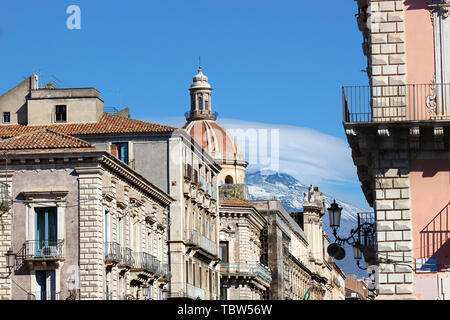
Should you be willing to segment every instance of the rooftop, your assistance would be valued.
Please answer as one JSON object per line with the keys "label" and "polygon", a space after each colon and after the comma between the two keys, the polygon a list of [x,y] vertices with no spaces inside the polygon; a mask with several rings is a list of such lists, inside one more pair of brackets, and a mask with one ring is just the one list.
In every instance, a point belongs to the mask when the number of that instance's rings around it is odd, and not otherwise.
{"label": "rooftop", "polygon": [[0,150],[21,150],[52,149],[84,148],[90,148],[91,144],[83,140],[53,131],[47,128],[43,128],[31,132],[7,139],[0,142]]}
{"label": "rooftop", "polygon": [[169,133],[175,131],[176,128],[168,126],[122,117],[108,113],[104,113],[100,120],[94,123],[75,123],[67,124],[37,125],[32,126],[24,125],[0,125],[0,138],[9,138],[28,133],[41,129],[47,128],[51,131],[67,135],[88,135],[101,134],[124,133]]}

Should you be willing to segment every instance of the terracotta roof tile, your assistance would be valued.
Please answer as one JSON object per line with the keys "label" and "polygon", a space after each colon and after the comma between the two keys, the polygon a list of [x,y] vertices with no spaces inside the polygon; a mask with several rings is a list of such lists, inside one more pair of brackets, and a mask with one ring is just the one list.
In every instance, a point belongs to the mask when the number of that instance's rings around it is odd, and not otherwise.
{"label": "terracotta roof tile", "polygon": [[123,133],[149,133],[147,132],[157,133],[174,132],[176,128],[168,126],[122,117],[108,113],[104,113],[100,120],[95,123],[75,123],[46,125],[32,126],[22,125],[0,125],[0,138],[8,138],[24,134],[35,131],[38,129],[47,128],[55,132],[58,132],[67,135],[87,135],[100,134]]}
{"label": "terracotta roof tile", "polygon": [[79,148],[90,148],[91,144],[83,140],[70,136],[55,132],[47,128],[42,128],[29,133],[28,133],[4,140],[0,142],[0,150],[25,150],[48,149],[56,149]]}

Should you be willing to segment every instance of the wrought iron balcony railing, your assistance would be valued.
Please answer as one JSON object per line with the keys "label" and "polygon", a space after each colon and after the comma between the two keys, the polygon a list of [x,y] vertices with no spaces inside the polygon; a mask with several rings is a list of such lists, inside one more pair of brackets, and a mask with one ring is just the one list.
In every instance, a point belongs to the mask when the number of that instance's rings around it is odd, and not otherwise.
{"label": "wrought iron balcony railing", "polygon": [[187,298],[197,300],[205,300],[205,290],[203,289],[187,283],[171,283],[171,292],[168,293],[168,298]]}
{"label": "wrought iron balcony railing", "polygon": [[156,259],[156,257],[144,252],[140,252],[136,253],[133,253],[134,262],[133,267],[132,269],[138,271],[144,271],[155,274],[158,274],[160,270],[160,261]]}
{"label": "wrought iron balcony railing", "polygon": [[165,263],[161,263],[160,266],[161,266],[160,269],[159,273],[162,277],[170,280],[171,279],[171,275],[169,269],[169,265]]}
{"label": "wrought iron balcony railing", "polygon": [[231,275],[243,275],[259,277],[267,282],[271,282],[272,280],[270,269],[260,264],[232,263],[222,263],[221,266],[221,273]]}
{"label": "wrought iron balcony railing", "polygon": [[433,120],[450,120],[450,84],[409,84],[407,85],[365,86],[351,86],[342,88],[343,110],[343,123],[350,123],[422,121]]}
{"label": "wrought iron balcony railing", "polygon": [[126,247],[121,247],[121,258],[118,264],[121,266],[128,267],[133,267],[134,263],[133,253],[131,249]]}
{"label": "wrought iron balcony railing", "polygon": [[59,260],[64,258],[64,240],[51,241],[41,240],[29,240],[25,242],[23,249],[23,258],[26,260],[34,259],[51,260]]}
{"label": "wrought iron balcony railing", "polygon": [[185,241],[186,239],[186,244],[195,246],[214,256],[217,256],[217,252],[216,243],[206,237],[202,235],[196,230],[186,230]]}
{"label": "wrought iron balcony railing", "polygon": [[30,300],[60,300],[60,293],[52,291],[38,291],[34,292],[29,292],[27,296],[27,299]]}
{"label": "wrought iron balcony railing", "polygon": [[118,263],[121,261],[122,255],[121,249],[119,244],[115,242],[105,242],[105,261],[108,262]]}

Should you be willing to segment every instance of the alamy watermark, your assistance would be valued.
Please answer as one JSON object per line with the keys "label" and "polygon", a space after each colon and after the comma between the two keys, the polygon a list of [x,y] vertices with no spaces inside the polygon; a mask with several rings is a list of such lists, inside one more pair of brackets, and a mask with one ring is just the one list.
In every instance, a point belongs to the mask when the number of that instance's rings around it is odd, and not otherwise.
{"label": "alamy watermark", "polygon": [[66,21],[66,25],[69,30],[75,30],[73,29],[80,30],[81,28],[81,10],[79,6],[77,5],[70,5],[69,7],[68,5],[66,12],[69,16]]}

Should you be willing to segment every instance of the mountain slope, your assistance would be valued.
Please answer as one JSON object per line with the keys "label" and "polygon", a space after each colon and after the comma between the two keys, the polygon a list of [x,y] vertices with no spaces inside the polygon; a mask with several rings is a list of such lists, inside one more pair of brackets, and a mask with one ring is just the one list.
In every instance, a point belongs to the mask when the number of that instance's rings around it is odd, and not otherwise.
{"label": "mountain slope", "polygon": [[[262,200],[271,199],[275,197],[279,200],[288,212],[298,212],[303,210],[303,201],[304,193],[308,191],[308,187],[290,175],[283,173],[274,173],[264,174],[259,171],[246,174],[246,183],[249,189],[249,198],[252,200]],[[356,227],[357,223],[357,218],[358,212],[363,212],[364,210],[353,205],[336,199],[336,201],[342,208],[341,226],[338,231],[338,235],[342,237],[346,237],[350,234],[350,230]],[[353,256],[352,247],[345,247],[346,255],[344,259],[336,262],[341,269],[346,273],[353,273],[360,277],[365,275],[365,272],[357,267]],[[324,229],[333,243],[334,239],[332,230],[329,226],[328,212],[323,216]],[[324,194],[324,198],[328,209],[334,198]]]}

